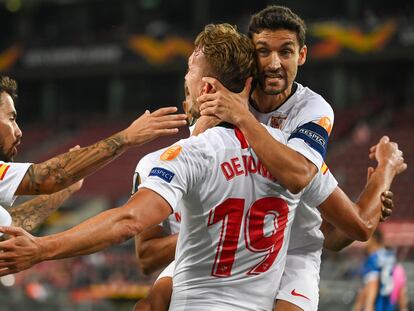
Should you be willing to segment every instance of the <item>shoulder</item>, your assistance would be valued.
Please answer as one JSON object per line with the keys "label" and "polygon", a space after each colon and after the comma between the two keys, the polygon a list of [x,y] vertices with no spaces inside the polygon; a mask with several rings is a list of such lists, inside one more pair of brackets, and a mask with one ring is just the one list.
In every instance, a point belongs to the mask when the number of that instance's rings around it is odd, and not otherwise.
{"label": "shoulder", "polygon": [[297,103],[295,105],[296,108],[298,108],[298,111],[302,111],[308,113],[315,113],[330,116],[334,114],[333,110],[330,104],[319,94],[307,87],[300,86],[298,88],[298,93],[296,99]]}
{"label": "shoulder", "polygon": [[164,148],[150,153],[142,157],[137,164],[135,171],[141,173],[139,174],[149,171],[150,168],[154,160],[160,157],[160,155],[168,148]]}

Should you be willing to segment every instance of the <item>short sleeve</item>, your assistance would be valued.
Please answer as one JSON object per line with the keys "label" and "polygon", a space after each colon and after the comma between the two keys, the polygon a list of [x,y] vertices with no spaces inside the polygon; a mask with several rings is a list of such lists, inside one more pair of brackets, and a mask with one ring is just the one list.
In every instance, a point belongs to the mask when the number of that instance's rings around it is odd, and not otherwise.
{"label": "short sleeve", "polygon": [[175,266],[175,261],[172,261],[160,274],[157,278],[156,281],[157,281],[162,278],[167,278],[165,277],[173,278]]}
{"label": "short sleeve", "polygon": [[301,106],[296,118],[296,126],[293,130],[288,139],[288,146],[301,154],[313,163],[320,169],[326,154],[330,134],[333,126],[334,118],[334,114],[330,105],[321,97],[315,95],[302,106]]}
{"label": "short sleeve", "polygon": [[178,204],[184,195],[197,183],[204,178],[208,165],[206,162],[206,154],[204,146],[196,136],[180,141],[167,149],[158,157],[151,159],[150,171],[145,179],[138,188],[147,188],[152,190],[164,198],[175,212],[179,209]]}
{"label": "short sleeve", "polygon": [[27,171],[32,164],[33,163],[10,163],[0,162],[0,204],[8,206],[12,205],[15,199],[15,193]]}
{"label": "short sleeve", "polygon": [[134,173],[132,182],[132,186],[131,195],[135,194],[136,190],[137,191],[140,184],[145,181],[152,167],[152,163],[154,159],[158,158],[165,150],[165,148],[156,151],[148,154],[141,158],[136,167]]}
{"label": "short sleeve", "polygon": [[310,184],[306,187],[302,195],[301,200],[308,205],[312,207],[317,207],[327,199],[333,192],[337,186],[338,182],[328,168],[324,164],[322,168],[315,176],[312,180]]}

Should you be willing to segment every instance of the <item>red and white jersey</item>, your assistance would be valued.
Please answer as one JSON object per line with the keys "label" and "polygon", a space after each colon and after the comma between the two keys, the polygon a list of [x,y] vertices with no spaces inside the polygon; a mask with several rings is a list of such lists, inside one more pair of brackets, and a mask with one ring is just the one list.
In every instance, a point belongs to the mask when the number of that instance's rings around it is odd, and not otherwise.
{"label": "red and white jersey", "polygon": [[[289,147],[299,152],[321,169],[315,177],[313,182],[307,187],[305,193],[315,191],[321,194],[317,205],[307,205],[303,199],[299,205],[292,229],[292,233],[290,243],[289,250],[294,249],[302,248],[304,252],[315,250],[322,247],[324,238],[322,232],[319,230],[322,220],[320,213],[315,207],[327,199],[337,186],[337,182],[331,173],[323,163],[323,157],[326,151],[328,138],[324,134],[330,134],[334,121],[334,115],[331,106],[318,94],[300,84],[295,82],[296,91],[288,98],[288,100],[275,110],[268,113],[263,113],[259,112],[250,104],[250,110],[260,122],[272,127],[280,129],[288,137]],[[321,141],[321,137],[326,138]]]}
{"label": "red and white jersey", "polygon": [[[148,154],[141,158],[136,167],[134,175],[133,182],[132,195],[137,191],[139,185],[145,181],[153,167],[153,164],[167,148],[164,148]],[[167,234],[174,234],[178,233],[180,229],[181,215],[181,202],[179,202],[176,209],[173,214],[172,214],[160,224],[164,229]]]}
{"label": "red and white jersey", "polygon": [[[215,127],[198,136],[183,140],[168,149],[155,161],[147,179],[139,186],[150,189],[161,195],[171,206],[174,211],[181,199],[183,203],[181,223],[175,259],[174,286],[170,310],[271,310],[283,270],[289,236],[299,195],[293,195],[277,183],[248,146],[241,132],[233,128]],[[275,138],[286,144],[285,134],[268,128]],[[308,203],[312,205],[317,200],[319,193],[307,197]]]}
{"label": "red and white jersey", "polygon": [[22,180],[26,173],[28,169],[32,164],[30,163],[9,163],[0,161],[0,204],[6,206],[11,206],[16,198],[15,193]]}

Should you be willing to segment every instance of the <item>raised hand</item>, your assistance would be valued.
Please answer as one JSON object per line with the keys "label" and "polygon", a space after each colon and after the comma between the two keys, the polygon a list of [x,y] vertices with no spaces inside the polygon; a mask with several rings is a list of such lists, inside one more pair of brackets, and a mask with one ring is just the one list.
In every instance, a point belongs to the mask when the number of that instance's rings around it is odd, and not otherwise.
{"label": "raised hand", "polygon": [[126,144],[130,146],[134,146],[146,143],[158,137],[172,135],[178,132],[178,127],[186,125],[186,114],[172,114],[178,111],[176,107],[165,107],[157,110],[151,113],[148,110],[131,124],[129,127],[121,132],[124,136]]}
{"label": "raised hand", "polygon": [[27,269],[40,262],[42,251],[39,243],[37,243],[37,238],[33,236],[21,228],[15,227],[0,227],[0,231],[9,237],[9,239],[0,243],[0,276],[11,274]]}
{"label": "raised hand", "polygon": [[376,160],[378,162],[378,166],[390,165],[394,171],[396,176],[407,169],[407,164],[404,162],[403,153],[402,151],[398,149],[398,144],[394,142],[390,141],[388,136],[384,136],[380,139],[379,143],[371,147],[369,157]]}
{"label": "raised hand", "polygon": [[249,112],[248,108],[248,104],[251,86],[252,78],[247,78],[244,89],[239,93],[234,93],[230,91],[225,87],[216,79],[209,77],[204,77],[203,81],[212,85],[215,92],[201,95],[197,99],[197,101],[200,105],[201,116],[215,116],[226,122],[228,122],[237,126],[241,115]]}

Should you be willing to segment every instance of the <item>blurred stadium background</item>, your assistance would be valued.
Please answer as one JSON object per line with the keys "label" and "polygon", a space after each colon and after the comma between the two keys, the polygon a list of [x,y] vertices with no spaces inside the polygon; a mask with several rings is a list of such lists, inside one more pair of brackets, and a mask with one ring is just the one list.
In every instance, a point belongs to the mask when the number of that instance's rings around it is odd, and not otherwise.
{"label": "blurred stadium background", "polygon": [[[297,81],[313,89],[325,97],[335,110],[335,124],[330,143],[327,162],[342,187],[355,200],[365,183],[368,147],[385,134],[398,142],[410,167],[393,185],[396,207],[391,218],[381,226],[388,245],[395,248],[408,274],[410,300],[414,301],[414,208],[413,167],[414,151],[414,2],[406,0],[279,1],[165,0],[0,0],[0,72],[11,76],[19,82],[20,97],[17,103],[20,124],[24,134],[18,161],[40,161],[67,150],[76,144],[87,145],[126,126],[146,109],[169,105],[180,105],[183,98],[183,78],[186,68],[186,59],[191,52],[193,37],[209,22],[230,22],[245,31],[249,16],[270,4],[287,5],[304,18],[308,26],[308,61],[299,71]],[[145,294],[154,278],[142,275],[136,267],[132,241],[100,253],[81,258],[43,263],[28,271],[0,279],[0,310],[85,310],[130,310],[135,301]],[[42,235],[63,230],[105,209],[119,205],[127,199],[131,189],[133,169],[143,154],[174,142],[178,137],[160,140],[145,147],[132,150],[100,172],[87,179],[81,191],[58,211],[35,234]],[[324,252],[320,288],[320,310],[350,310],[359,284],[358,272],[363,256],[362,244],[357,244],[339,253]],[[183,131],[177,136],[184,137],[188,132]]]}

